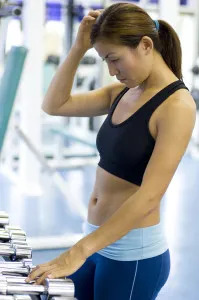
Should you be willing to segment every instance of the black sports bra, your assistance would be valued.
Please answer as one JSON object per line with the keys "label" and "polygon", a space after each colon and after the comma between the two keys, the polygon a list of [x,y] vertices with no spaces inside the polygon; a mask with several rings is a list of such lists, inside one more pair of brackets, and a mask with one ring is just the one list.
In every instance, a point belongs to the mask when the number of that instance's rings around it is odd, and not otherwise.
{"label": "black sports bra", "polygon": [[112,115],[117,105],[122,97],[129,89],[127,87],[121,91],[114,101],[107,117],[103,123],[97,135],[96,143],[100,156],[99,166],[114,175],[137,185],[141,185],[143,176],[149,160],[152,154],[156,142],[149,132],[148,124],[151,116],[158,106],[168,98],[171,94],[180,89],[188,89],[181,80],[177,80],[161,90],[126,120],[117,125],[112,123]]}

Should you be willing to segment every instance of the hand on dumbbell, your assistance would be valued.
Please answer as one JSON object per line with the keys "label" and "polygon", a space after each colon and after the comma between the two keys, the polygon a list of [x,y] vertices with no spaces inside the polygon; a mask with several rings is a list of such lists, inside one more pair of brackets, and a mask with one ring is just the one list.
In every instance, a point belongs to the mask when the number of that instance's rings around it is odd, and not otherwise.
{"label": "hand on dumbbell", "polygon": [[35,284],[40,284],[44,283],[45,278],[55,279],[58,278],[66,277],[72,274],[78,270],[84,263],[86,259],[82,250],[76,244],[71,248],[67,251],[62,254],[58,257],[51,261],[50,262],[39,265],[31,271],[26,281],[27,282],[29,282],[35,280]]}

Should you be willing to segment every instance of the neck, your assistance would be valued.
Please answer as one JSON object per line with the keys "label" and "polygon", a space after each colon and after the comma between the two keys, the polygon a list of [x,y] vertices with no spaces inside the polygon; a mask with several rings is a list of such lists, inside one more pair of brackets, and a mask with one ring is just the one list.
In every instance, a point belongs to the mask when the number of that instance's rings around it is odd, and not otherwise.
{"label": "neck", "polygon": [[167,65],[162,57],[159,53],[156,53],[154,56],[154,60],[151,73],[150,74],[146,80],[139,86],[143,91],[148,90],[156,90],[161,89],[165,86],[168,85],[173,82],[178,80],[178,79],[175,75],[170,69]]}

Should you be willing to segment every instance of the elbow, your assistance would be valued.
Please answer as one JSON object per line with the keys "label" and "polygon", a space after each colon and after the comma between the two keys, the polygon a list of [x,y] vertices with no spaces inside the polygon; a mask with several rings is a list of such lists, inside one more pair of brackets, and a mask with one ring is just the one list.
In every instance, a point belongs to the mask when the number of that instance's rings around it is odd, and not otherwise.
{"label": "elbow", "polygon": [[49,115],[53,115],[51,116],[56,115],[56,113],[48,107],[47,107],[44,105],[41,106],[42,111]]}
{"label": "elbow", "polygon": [[47,114],[50,115],[56,115],[55,108],[51,107],[53,106],[48,104],[50,103],[45,97],[41,106],[41,110]]}
{"label": "elbow", "polygon": [[142,204],[142,218],[144,219],[160,209],[160,201],[162,197],[161,196],[156,194],[157,195],[149,195],[149,193],[143,193],[145,194],[141,194]]}
{"label": "elbow", "polygon": [[149,204],[145,206],[147,206],[146,213],[145,217],[148,217],[149,216],[155,212],[158,212],[156,211],[160,210],[160,202],[162,198],[163,195],[161,194],[162,195],[157,194],[159,195],[152,196],[148,198],[148,203],[146,204]]}
{"label": "elbow", "polygon": [[146,213],[144,217],[147,217],[154,213],[154,212],[159,210],[160,209],[160,205],[156,202],[155,201],[152,205],[152,202],[150,206],[149,204],[149,206]]}

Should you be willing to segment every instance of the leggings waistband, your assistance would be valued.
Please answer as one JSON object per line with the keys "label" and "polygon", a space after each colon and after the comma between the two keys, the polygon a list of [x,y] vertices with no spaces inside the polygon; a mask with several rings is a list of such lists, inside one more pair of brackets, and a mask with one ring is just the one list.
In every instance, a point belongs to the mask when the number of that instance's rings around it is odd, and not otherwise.
{"label": "leggings waistband", "polygon": [[[128,261],[144,259],[154,257],[163,253],[168,249],[168,244],[165,235],[163,227],[161,223],[148,227],[133,229],[124,236],[115,242],[100,250],[97,253],[102,255],[108,258],[121,261]],[[90,224],[87,220],[84,224],[84,234],[87,235],[98,229],[101,226]]]}

